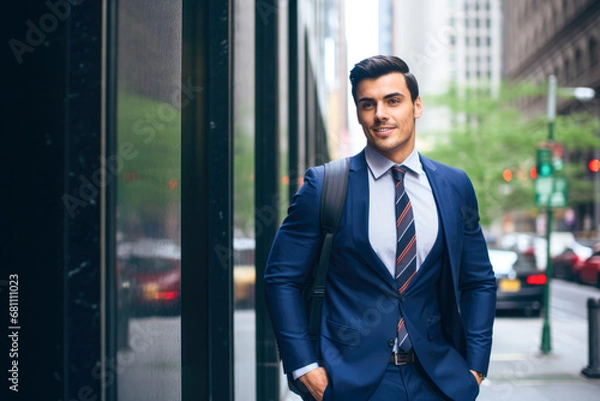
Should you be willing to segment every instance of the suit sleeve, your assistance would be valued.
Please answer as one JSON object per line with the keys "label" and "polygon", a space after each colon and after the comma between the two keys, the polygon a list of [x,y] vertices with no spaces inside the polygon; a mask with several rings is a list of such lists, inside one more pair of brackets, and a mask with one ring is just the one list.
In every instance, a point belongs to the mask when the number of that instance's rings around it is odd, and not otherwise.
{"label": "suit sleeve", "polygon": [[464,223],[464,240],[462,249],[460,274],[459,279],[460,309],[466,336],[466,349],[467,363],[471,369],[487,374],[491,351],[493,326],[496,303],[496,279],[490,262],[486,243],[479,222],[479,215],[476,197],[472,184],[465,173],[464,202],[461,211]]}
{"label": "suit sleeve", "polygon": [[320,200],[323,174],[323,167],[307,169],[303,185],[294,197],[287,214],[275,237],[265,271],[265,292],[268,309],[277,341],[285,373],[290,372],[317,361],[317,354],[308,334],[307,315],[301,293],[302,289],[310,275],[311,269],[316,261],[322,239],[319,217]]}

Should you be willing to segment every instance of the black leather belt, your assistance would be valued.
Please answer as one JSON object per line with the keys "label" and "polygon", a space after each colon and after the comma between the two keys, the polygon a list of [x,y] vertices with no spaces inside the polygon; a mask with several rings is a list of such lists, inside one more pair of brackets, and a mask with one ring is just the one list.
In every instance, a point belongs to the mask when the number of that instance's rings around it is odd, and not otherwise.
{"label": "black leather belt", "polygon": [[412,363],[416,362],[415,361],[415,356],[414,351],[409,351],[411,352],[394,352],[392,353],[390,358],[389,363],[396,365],[402,365]]}

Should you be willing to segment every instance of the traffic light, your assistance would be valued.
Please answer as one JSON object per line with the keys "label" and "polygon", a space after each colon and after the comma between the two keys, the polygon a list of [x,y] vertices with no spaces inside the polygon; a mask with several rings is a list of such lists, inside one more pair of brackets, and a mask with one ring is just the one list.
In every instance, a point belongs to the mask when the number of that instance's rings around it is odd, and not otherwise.
{"label": "traffic light", "polygon": [[552,153],[551,149],[541,147],[537,149],[537,164],[536,168],[537,176],[542,177],[548,177],[552,176],[553,169],[552,166]]}
{"label": "traffic light", "polygon": [[537,171],[536,167],[532,167],[530,170],[529,174],[531,178],[535,180],[537,177]]}
{"label": "traffic light", "polygon": [[600,160],[596,158],[593,159],[588,162],[588,167],[591,172],[596,173],[599,171],[600,171]]}
{"label": "traffic light", "polygon": [[513,176],[513,174],[511,170],[509,169],[505,169],[502,174],[503,179],[507,182],[509,182],[512,180]]}

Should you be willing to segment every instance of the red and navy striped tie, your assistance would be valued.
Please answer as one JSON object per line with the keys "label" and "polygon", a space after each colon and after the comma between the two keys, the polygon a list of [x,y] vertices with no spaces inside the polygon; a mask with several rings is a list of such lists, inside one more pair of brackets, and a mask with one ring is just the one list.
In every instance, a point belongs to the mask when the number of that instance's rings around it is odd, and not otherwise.
{"label": "red and navy striped tie", "polygon": [[[394,166],[392,169],[392,174],[394,178],[396,187],[395,192],[395,199],[397,241],[395,276],[399,293],[403,294],[416,273],[416,236],[412,206],[404,185],[404,177],[407,170],[404,166]],[[398,351],[409,351],[412,346],[405,324],[403,316],[401,316],[398,325]]]}

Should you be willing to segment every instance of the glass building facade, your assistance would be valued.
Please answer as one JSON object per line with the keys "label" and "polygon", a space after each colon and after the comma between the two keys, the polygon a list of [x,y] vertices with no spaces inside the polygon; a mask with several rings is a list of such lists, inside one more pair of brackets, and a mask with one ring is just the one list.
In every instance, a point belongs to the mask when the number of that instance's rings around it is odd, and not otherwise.
{"label": "glass building facade", "polygon": [[18,317],[14,324],[20,350],[8,363],[17,365],[15,399],[98,400],[293,400],[286,388],[264,304],[262,276],[271,241],[306,168],[342,153],[345,118],[338,118],[345,108],[347,69],[344,61],[343,7],[338,0],[301,1],[189,0],[150,3],[137,0],[90,2],[58,0],[44,3],[24,1],[3,17],[6,33],[7,90],[2,139],[8,154],[5,216],[3,276],[0,280],[0,293],[9,295],[9,277],[18,281]]}

